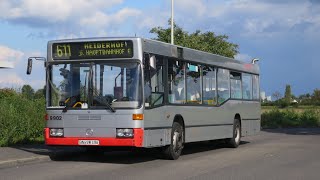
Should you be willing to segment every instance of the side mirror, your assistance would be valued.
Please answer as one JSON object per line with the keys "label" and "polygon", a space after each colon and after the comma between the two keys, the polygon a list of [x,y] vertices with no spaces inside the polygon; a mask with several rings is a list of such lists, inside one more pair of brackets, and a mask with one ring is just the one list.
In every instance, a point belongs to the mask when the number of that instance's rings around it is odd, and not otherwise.
{"label": "side mirror", "polygon": [[27,71],[27,75],[30,75],[32,70],[32,58],[28,58]]}

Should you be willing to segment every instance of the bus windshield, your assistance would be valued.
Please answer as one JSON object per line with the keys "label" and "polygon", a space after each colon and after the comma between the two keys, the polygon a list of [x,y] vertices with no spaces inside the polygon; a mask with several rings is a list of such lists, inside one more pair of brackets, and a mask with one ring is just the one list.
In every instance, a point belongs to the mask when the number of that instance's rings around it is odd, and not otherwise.
{"label": "bus windshield", "polygon": [[84,109],[88,108],[95,109],[110,107],[115,108],[136,108],[140,107],[142,99],[141,80],[141,71],[140,64],[135,62],[126,63],[118,62],[93,62],[89,63],[85,62],[86,63],[77,63],[55,64],[50,66],[50,77],[48,81],[49,93],[49,108],[57,108]]}

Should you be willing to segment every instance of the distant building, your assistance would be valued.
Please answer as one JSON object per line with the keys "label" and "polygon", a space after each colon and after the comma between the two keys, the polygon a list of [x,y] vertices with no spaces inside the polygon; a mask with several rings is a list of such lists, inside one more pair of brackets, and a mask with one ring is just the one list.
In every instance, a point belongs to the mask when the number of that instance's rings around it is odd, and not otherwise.
{"label": "distant building", "polygon": [[1,61],[0,59],[0,68],[13,68],[14,66],[12,65],[14,64],[7,61]]}
{"label": "distant building", "polygon": [[263,102],[266,98],[266,93],[263,91],[261,91],[260,94],[261,100],[263,100]]}

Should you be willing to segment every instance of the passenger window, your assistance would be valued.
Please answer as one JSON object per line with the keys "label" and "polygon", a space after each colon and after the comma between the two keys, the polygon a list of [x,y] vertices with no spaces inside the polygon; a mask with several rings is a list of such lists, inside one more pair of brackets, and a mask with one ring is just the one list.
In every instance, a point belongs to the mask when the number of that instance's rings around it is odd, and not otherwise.
{"label": "passenger window", "polygon": [[[145,106],[148,107],[152,107],[157,106],[163,104],[164,100],[164,86],[163,79],[164,73],[163,71],[164,67],[163,62],[163,58],[162,56],[158,56],[150,55],[155,57],[153,57],[153,63],[149,61],[151,60],[145,60],[149,62],[145,62],[144,70],[145,76],[144,74],[145,80],[144,88],[145,98]],[[150,63],[147,65],[145,64]]]}
{"label": "passenger window", "polygon": [[187,89],[187,103],[190,104],[201,104],[201,91],[200,72],[200,66],[191,63],[187,63],[186,69]]}
{"label": "passenger window", "polygon": [[253,99],[258,100],[259,100],[259,76],[255,75],[253,75]]}
{"label": "passenger window", "polygon": [[218,69],[217,75],[218,81],[218,103],[220,104],[224,102],[230,98],[230,91],[229,74],[229,70],[223,69]]}
{"label": "passenger window", "polygon": [[230,76],[231,92],[231,98],[237,99],[241,99],[242,97],[241,80],[241,73],[234,72],[230,72]]}
{"label": "passenger window", "polygon": [[169,60],[168,63],[168,88],[169,92],[168,93],[169,103],[179,104],[183,104],[186,102],[185,89],[184,90],[185,84],[185,74],[184,69],[185,63],[178,60]]}
{"label": "passenger window", "polygon": [[216,72],[215,68],[207,66],[203,66],[202,68],[203,82],[203,104],[211,105],[215,105],[217,104],[216,99]]}
{"label": "passenger window", "polygon": [[242,83],[243,95],[243,99],[246,99],[251,100],[252,98],[252,76],[250,74],[244,73],[242,75]]}

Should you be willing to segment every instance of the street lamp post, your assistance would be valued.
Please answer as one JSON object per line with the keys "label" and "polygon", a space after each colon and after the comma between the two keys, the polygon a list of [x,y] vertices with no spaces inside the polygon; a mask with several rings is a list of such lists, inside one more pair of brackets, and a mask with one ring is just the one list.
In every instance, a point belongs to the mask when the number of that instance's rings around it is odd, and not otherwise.
{"label": "street lamp post", "polygon": [[171,0],[171,43],[173,46],[174,42],[174,0]]}

